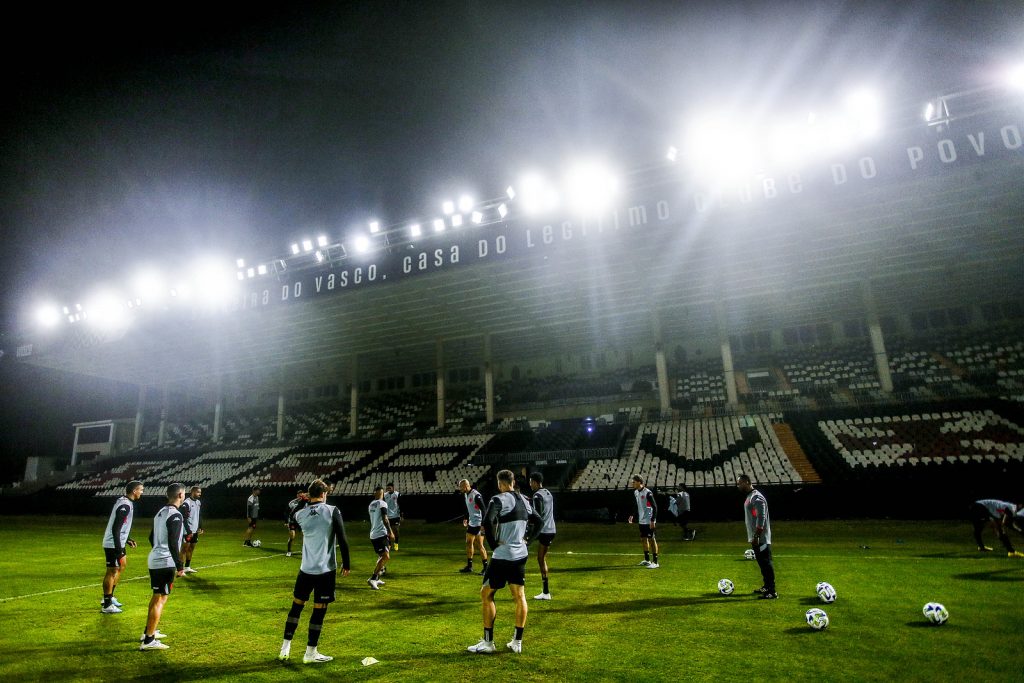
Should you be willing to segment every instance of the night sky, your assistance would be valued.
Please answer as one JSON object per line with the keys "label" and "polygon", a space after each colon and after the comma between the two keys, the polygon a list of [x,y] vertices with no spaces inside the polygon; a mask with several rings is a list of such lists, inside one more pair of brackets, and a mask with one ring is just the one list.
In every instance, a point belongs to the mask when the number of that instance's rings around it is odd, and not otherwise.
{"label": "night sky", "polygon": [[[206,251],[258,260],[283,255],[292,239],[322,231],[339,236],[373,215],[386,224],[438,214],[440,201],[467,189],[479,198],[496,196],[527,167],[558,168],[570,155],[599,152],[626,169],[659,161],[687,113],[706,103],[743,103],[755,111],[836,98],[843,88],[869,83],[889,97],[912,101],[991,79],[994,70],[1024,58],[1024,2],[612,3],[363,2],[322,4],[282,3],[275,9],[215,9],[196,3],[172,3],[159,16],[138,6],[24,9],[4,22],[5,97],[0,134],[0,213],[5,269],[0,332],[17,332],[25,311],[42,296],[64,302],[93,285],[121,280],[139,263],[170,268]],[[0,412],[0,458],[52,454],[71,421],[125,415],[125,389],[99,387],[83,401],[85,381],[35,380],[35,371],[10,368],[10,357],[0,361],[6,408]],[[27,422],[38,425],[39,438],[9,433]],[[11,395],[38,409],[12,408]]]}

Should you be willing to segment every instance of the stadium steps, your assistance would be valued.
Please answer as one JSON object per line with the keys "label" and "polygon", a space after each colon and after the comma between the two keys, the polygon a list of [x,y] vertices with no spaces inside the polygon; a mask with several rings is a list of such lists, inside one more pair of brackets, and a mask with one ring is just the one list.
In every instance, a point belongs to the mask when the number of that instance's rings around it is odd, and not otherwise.
{"label": "stadium steps", "polygon": [[782,369],[782,368],[776,366],[772,366],[770,370],[772,375],[775,379],[780,390],[789,391],[793,389],[792,385]]}
{"label": "stadium steps", "polygon": [[937,352],[931,352],[930,355],[937,363],[946,368],[947,368],[953,377],[964,378],[967,373],[965,369],[959,365],[955,363],[945,356]]}
{"label": "stadium steps", "polygon": [[774,423],[772,427],[784,452],[803,481],[807,483],[821,483],[822,479],[811,463],[796,437],[791,426],[786,423]]}
{"label": "stadium steps", "polygon": [[736,384],[737,393],[741,395],[749,395],[751,391],[747,376],[745,371],[734,370],[734,377]]}

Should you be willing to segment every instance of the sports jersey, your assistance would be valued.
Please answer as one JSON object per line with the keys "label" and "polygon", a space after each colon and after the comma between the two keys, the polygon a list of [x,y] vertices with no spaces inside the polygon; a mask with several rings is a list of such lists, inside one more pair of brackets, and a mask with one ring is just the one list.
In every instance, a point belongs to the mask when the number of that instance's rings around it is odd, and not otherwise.
{"label": "sports jersey", "polygon": [[344,569],[350,569],[350,554],[341,513],[337,507],[322,502],[310,503],[296,512],[294,518],[303,531],[303,550],[300,570],[307,574],[323,574],[337,569],[337,560],[335,550],[336,545],[340,546],[342,557],[342,565]]}
{"label": "sports jersey", "polygon": [[529,502],[524,496],[510,491],[495,495],[490,501],[483,524],[487,540],[492,549],[492,559],[505,560],[519,560],[528,557],[528,549],[524,539],[530,518],[535,514]]}
{"label": "sports jersey", "polygon": [[1017,506],[1013,503],[992,499],[984,499],[975,502],[987,509],[994,519],[1002,519],[1005,515],[1014,516],[1017,511]]}
{"label": "sports jersey", "polygon": [[484,511],[484,503],[481,494],[475,489],[470,489],[472,490],[464,495],[467,510],[466,517],[468,520],[468,526],[473,527],[477,527],[481,525]]}
{"label": "sports jersey", "polygon": [[165,505],[154,518],[152,533],[150,537],[152,548],[148,556],[148,568],[155,569],[175,568],[179,570],[183,567],[180,557],[180,550],[184,531],[182,514],[175,506]]}
{"label": "sports jersey", "polygon": [[189,497],[184,500],[180,510],[184,520],[185,526],[185,534],[191,534],[196,533],[200,527],[200,512],[202,503],[200,499],[193,499]]}
{"label": "sports jersey", "polygon": [[545,488],[540,488],[533,495],[532,502],[534,510],[540,519],[540,528],[538,533],[548,534],[552,534],[556,533],[556,527],[553,512],[553,497],[550,491]]}
{"label": "sports jersey", "polygon": [[752,542],[756,528],[760,528],[761,545],[771,544],[772,540],[767,502],[764,496],[760,491],[753,489],[749,494],[744,502],[745,520],[748,538],[748,542]]}
{"label": "sports jersey", "polygon": [[253,519],[258,519],[259,515],[259,497],[256,495],[250,495],[247,500],[247,512],[246,516]]}
{"label": "sports jersey", "polygon": [[369,537],[373,539],[382,537],[388,534],[384,519],[387,515],[388,511],[387,503],[383,500],[379,499],[374,499],[369,505],[368,510],[371,527]]}
{"label": "sports jersey", "polygon": [[657,522],[657,505],[652,492],[648,488],[644,487],[634,491],[638,512],[637,522],[641,525],[649,525]]}
{"label": "sports jersey", "polygon": [[387,516],[391,519],[395,519],[400,517],[399,495],[400,497],[399,491],[392,492],[384,492],[384,500],[388,509]]}
{"label": "sports jersey", "polygon": [[680,512],[688,512],[691,510],[690,495],[687,491],[681,491],[676,495],[678,510]]}
{"label": "sports jersey", "polygon": [[116,500],[109,517],[103,539],[103,547],[122,551],[128,541],[133,520],[134,508],[133,501],[125,496],[121,496]]}

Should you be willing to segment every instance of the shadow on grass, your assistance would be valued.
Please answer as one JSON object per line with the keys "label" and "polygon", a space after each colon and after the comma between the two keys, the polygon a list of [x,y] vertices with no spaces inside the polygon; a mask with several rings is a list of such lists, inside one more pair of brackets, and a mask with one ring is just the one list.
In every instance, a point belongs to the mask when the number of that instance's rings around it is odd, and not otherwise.
{"label": "shadow on grass", "polygon": [[707,593],[702,596],[632,600],[580,605],[579,604],[547,608],[545,612],[562,612],[608,614],[615,613],[630,613],[648,609],[680,607],[686,607],[698,605],[717,604],[749,605],[749,601],[744,599],[731,596],[723,596],[717,593]]}
{"label": "shadow on grass", "polygon": [[822,602],[819,598],[813,597],[804,597],[799,599],[800,604],[804,605],[815,606],[819,606],[823,604],[828,604]]}
{"label": "shadow on grass", "polygon": [[947,630],[951,628],[948,624],[938,625],[933,624],[925,620],[914,620],[906,623],[906,626],[910,628],[923,629],[940,629]]}
{"label": "shadow on grass", "polygon": [[216,581],[212,581],[205,578],[197,578],[193,576],[187,579],[182,578],[180,583],[176,582],[175,588],[187,585],[190,592],[194,592],[206,594],[216,594],[222,592],[223,588],[220,584],[220,580]]}
{"label": "shadow on grass", "polygon": [[578,573],[599,572],[616,571],[639,570],[646,569],[635,565],[617,566],[602,566],[598,565],[592,566],[575,567],[559,568],[552,565],[550,569],[551,573],[563,574],[564,573]]}
{"label": "shadow on grass", "polygon": [[802,627],[791,627],[784,630],[785,634],[797,636],[816,635],[826,631],[817,631],[807,626]]}
{"label": "shadow on grass", "polygon": [[977,572],[957,574],[952,575],[952,578],[977,581],[1002,582],[1024,582],[1024,574],[1020,573],[1021,567],[1013,567],[985,572]]}

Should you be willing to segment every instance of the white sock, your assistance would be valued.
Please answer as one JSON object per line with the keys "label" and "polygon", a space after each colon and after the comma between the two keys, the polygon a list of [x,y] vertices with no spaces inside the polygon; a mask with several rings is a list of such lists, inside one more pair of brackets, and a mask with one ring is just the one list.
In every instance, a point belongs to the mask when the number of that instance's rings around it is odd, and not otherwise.
{"label": "white sock", "polygon": [[281,649],[281,653],[290,653],[291,640],[285,639],[282,644]]}
{"label": "white sock", "polygon": [[315,646],[309,647],[311,646],[307,646],[305,654],[306,657],[310,657],[315,655],[317,652],[317,647]]}

